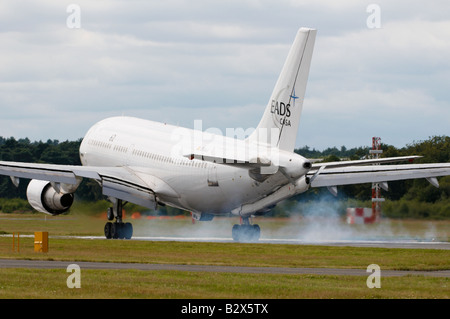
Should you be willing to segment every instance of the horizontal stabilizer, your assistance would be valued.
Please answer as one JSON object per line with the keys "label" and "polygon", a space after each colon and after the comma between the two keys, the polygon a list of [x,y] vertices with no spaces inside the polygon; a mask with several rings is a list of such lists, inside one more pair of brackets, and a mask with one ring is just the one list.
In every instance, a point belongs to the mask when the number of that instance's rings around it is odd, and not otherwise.
{"label": "horizontal stabilizer", "polygon": [[311,183],[311,187],[319,187],[345,185],[365,183],[380,183],[397,180],[403,180],[421,178],[426,178],[434,182],[436,177],[450,175],[450,163],[442,163],[438,164],[416,164],[394,165],[349,166],[345,167],[326,168],[321,170],[316,176],[316,172],[309,172],[308,177],[315,176]]}
{"label": "horizontal stabilizer", "polygon": [[359,165],[378,164],[383,164],[400,162],[405,161],[412,161],[415,159],[423,157],[421,156],[404,156],[400,157],[392,157],[375,159],[355,160],[350,161],[328,162],[324,163],[318,162],[312,164],[312,170],[317,169],[324,166],[327,168],[335,168],[342,167]]}
{"label": "horizontal stabilizer", "polygon": [[233,158],[229,157],[229,158],[219,156],[215,156],[204,154],[196,154],[192,153],[183,156],[191,160],[198,160],[218,164],[227,164],[232,165],[238,167],[250,168],[259,167],[266,167],[271,165],[271,161],[265,158],[257,157],[251,159],[249,158]]}

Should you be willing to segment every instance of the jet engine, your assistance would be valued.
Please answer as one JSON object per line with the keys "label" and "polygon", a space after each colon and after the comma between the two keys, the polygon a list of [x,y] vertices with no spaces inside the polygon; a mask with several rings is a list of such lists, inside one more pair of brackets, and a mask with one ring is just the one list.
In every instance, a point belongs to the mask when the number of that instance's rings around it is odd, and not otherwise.
{"label": "jet engine", "polygon": [[295,182],[295,194],[298,194],[306,192],[310,187],[310,178],[305,176],[300,178]]}
{"label": "jet engine", "polygon": [[36,180],[31,180],[28,186],[27,191],[27,198],[31,206],[38,211],[44,213],[52,215],[58,215],[65,212],[70,208],[73,203],[74,197],[73,193],[61,193],[57,192],[50,182],[46,181]]}

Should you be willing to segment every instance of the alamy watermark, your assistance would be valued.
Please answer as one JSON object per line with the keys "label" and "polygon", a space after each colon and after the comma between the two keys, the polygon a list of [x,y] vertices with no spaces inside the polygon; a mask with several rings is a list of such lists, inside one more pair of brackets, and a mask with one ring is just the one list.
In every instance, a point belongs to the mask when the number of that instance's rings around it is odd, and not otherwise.
{"label": "alamy watermark", "polygon": [[79,5],[75,4],[71,4],[67,6],[66,11],[68,13],[70,13],[66,20],[66,24],[67,28],[72,29],[80,29],[81,27],[81,8]]}
{"label": "alamy watermark", "polygon": [[368,29],[380,29],[381,27],[381,9],[380,5],[376,4],[369,4],[366,9],[366,12],[371,14],[367,17],[366,24]]}
{"label": "alamy watermark", "polygon": [[[280,128],[260,128],[256,129],[252,128],[245,129],[241,128],[226,128],[225,133],[219,128],[208,128],[203,131],[203,124],[202,120],[194,120],[194,131],[180,127],[172,131],[171,140],[175,143],[171,150],[172,157],[186,156],[192,154],[192,159],[197,159],[204,160],[216,163],[228,164],[253,163],[262,165],[260,174],[272,174],[276,172],[280,163],[280,158],[279,149],[275,146],[280,136]],[[254,141],[260,143],[251,143],[248,138],[253,135]]]}
{"label": "alamy watermark", "polygon": [[371,289],[374,288],[381,288],[381,270],[379,265],[375,264],[372,264],[367,267],[366,273],[367,272],[372,274],[367,277],[366,283],[367,287]]}
{"label": "alamy watermark", "polygon": [[81,288],[81,270],[79,265],[75,264],[68,265],[66,272],[71,273],[68,277],[66,283],[68,288],[72,289],[75,288]]}

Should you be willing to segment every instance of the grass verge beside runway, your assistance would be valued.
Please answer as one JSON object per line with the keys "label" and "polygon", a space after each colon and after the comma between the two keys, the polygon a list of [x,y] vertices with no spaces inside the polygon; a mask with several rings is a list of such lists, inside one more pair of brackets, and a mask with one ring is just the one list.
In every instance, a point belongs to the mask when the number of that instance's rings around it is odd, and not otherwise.
{"label": "grass verge beside runway", "polygon": [[81,288],[68,289],[66,285],[68,274],[64,269],[55,270],[41,269],[1,269],[0,286],[0,298],[154,298],[179,298],[183,299],[240,298],[248,299],[299,298],[449,298],[450,278],[439,278],[418,276],[388,277],[381,279],[381,288],[368,289],[366,285],[366,277],[354,276],[308,275],[280,275],[266,274],[210,273],[175,271],[151,271],[129,270],[124,271],[110,270],[81,270]]}

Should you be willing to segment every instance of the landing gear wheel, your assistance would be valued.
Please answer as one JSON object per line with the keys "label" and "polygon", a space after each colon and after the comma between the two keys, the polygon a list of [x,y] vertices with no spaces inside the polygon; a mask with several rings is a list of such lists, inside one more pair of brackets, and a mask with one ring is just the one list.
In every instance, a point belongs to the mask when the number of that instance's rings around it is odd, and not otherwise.
{"label": "landing gear wheel", "polygon": [[253,225],[245,224],[241,225],[235,224],[232,229],[232,237],[234,241],[243,242],[256,242],[259,240],[260,236],[260,229],[259,225]]}
{"label": "landing gear wheel", "polygon": [[112,221],[114,218],[113,208],[111,207],[109,207],[107,211],[107,220]]}
{"label": "landing gear wheel", "polygon": [[241,233],[240,231],[241,225],[235,224],[234,226],[233,224],[232,233],[232,237],[234,241],[240,241],[240,233]]}
{"label": "landing gear wheel", "polygon": [[120,238],[120,228],[121,228],[119,223],[115,222],[116,223],[111,223],[111,236],[113,239],[117,239]]}
{"label": "landing gear wheel", "polygon": [[133,228],[131,223],[117,223],[119,222],[109,223],[110,222],[106,223],[104,229],[105,237],[108,239],[131,239],[133,234]]}
{"label": "landing gear wheel", "polygon": [[107,239],[111,239],[112,238],[111,231],[111,227],[112,223],[109,223],[109,222],[105,224],[104,231],[105,236]]}
{"label": "landing gear wheel", "polygon": [[133,228],[131,223],[123,223],[122,218],[122,212],[123,206],[127,203],[123,203],[121,199],[109,198],[109,200],[113,203],[112,207],[108,208],[107,213],[107,219],[112,221],[115,217],[116,221],[111,223],[109,222],[105,223],[104,232],[106,239],[131,239],[133,232]]}
{"label": "landing gear wheel", "polygon": [[260,229],[259,225],[255,224],[253,225],[252,226],[252,241],[256,242],[259,241],[260,237]]}
{"label": "landing gear wheel", "polygon": [[133,228],[131,223],[127,222],[128,223],[123,224],[123,234],[125,239],[131,239],[133,232]]}

